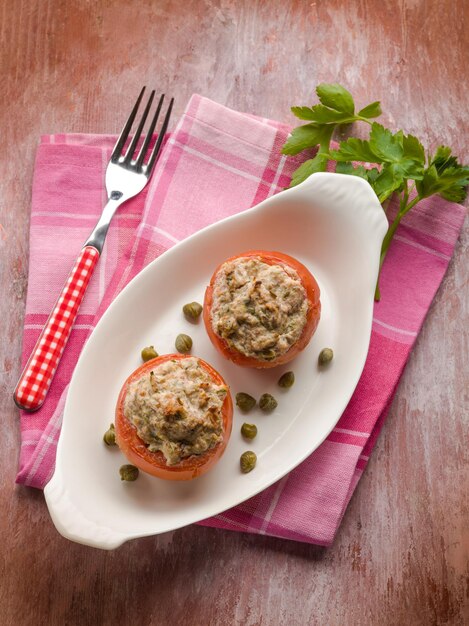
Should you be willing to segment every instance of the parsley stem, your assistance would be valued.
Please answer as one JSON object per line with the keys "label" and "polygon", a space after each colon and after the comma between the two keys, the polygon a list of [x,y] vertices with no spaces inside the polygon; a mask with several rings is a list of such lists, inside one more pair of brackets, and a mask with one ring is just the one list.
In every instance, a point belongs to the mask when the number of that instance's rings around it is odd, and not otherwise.
{"label": "parsley stem", "polygon": [[362,121],[368,123],[370,126],[374,123],[371,120],[365,117],[359,116],[357,114],[356,119],[358,121]]}
{"label": "parsley stem", "polygon": [[382,267],[392,240],[402,218],[407,213],[422,199],[418,194],[412,201],[408,202],[409,192],[410,191],[407,185],[406,186],[399,204],[399,209],[394,220],[389,227],[387,232],[383,240],[381,251],[377,283],[375,293],[375,301],[379,301],[380,299],[379,281]]}
{"label": "parsley stem", "polygon": [[400,213],[404,210],[407,205],[408,201],[409,193],[408,181],[406,179],[403,195],[400,204],[399,209],[399,213]]}
{"label": "parsley stem", "polygon": [[413,199],[413,200],[406,205],[402,212],[401,217],[402,217],[410,211],[422,198],[418,195]]}

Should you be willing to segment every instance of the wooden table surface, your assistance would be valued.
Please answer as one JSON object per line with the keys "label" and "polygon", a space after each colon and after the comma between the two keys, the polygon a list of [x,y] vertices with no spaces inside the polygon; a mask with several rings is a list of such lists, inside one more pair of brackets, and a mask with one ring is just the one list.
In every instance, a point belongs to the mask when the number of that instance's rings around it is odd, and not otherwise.
{"label": "wooden table surface", "polygon": [[467,0],[313,0],[187,0],[183,1],[119,0],[2,0],[1,5],[1,74],[4,94],[0,111],[3,150],[0,203],[1,418],[1,497],[0,622],[6,625],[117,624],[256,625],[469,624],[468,337],[469,319],[467,226],[411,356],[387,421],[367,469],[350,504],[333,547],[328,549],[270,538],[191,527],[159,537],[133,541],[110,553],[67,542],[53,528],[41,492],[14,485],[19,445],[19,423],[10,395],[18,376],[28,268],[28,231],[33,165],[39,134],[53,132],[115,133],[127,115],[129,99],[144,82],[177,95],[176,116],[181,113],[191,93],[198,92],[237,109],[293,123],[288,107],[310,102],[314,86],[321,81],[338,81],[348,86],[361,104],[381,98],[387,124],[418,134],[429,148],[447,142],[468,162],[469,42],[469,6]]}

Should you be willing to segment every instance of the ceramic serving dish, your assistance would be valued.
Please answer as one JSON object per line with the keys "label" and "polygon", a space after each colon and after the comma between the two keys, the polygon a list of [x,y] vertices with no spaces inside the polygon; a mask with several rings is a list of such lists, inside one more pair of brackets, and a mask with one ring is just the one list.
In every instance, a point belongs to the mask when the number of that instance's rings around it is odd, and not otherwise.
{"label": "ceramic serving dish", "polygon": [[[318,172],[297,187],[279,193],[251,209],[206,228],[177,245],[150,264],[122,291],[101,319],[84,348],[70,384],[58,447],[55,473],[45,489],[46,502],[58,532],[73,541],[111,550],[129,539],[166,532],[215,515],[257,494],[292,470],[321,444],[337,423],[356,386],[365,362],[371,333],[373,302],[381,244],[388,224],[379,201],[368,183],[358,177]],[[260,434],[248,445],[238,432],[246,417],[235,411],[233,433],[224,456],[211,472],[193,481],[178,483],[157,479],[142,473],[135,483],[120,482],[118,468],[126,461],[118,449],[107,449],[101,437],[113,419],[116,401],[122,382],[140,363],[140,349],[153,343],[160,354],[174,351],[174,338],[183,331],[193,336],[193,353],[211,363],[229,383],[233,394],[242,390],[257,397],[268,391],[278,397],[278,408],[269,417],[255,410],[247,420],[257,424]],[[202,322],[191,324],[182,315],[182,305],[193,300],[201,302],[214,268],[227,257],[251,249],[279,250],[305,263],[318,281],[321,291],[322,313],[319,326],[309,345],[293,362],[285,366],[262,371],[240,368],[223,359],[211,345]],[[247,449],[255,450],[258,458],[256,469],[247,475],[239,471],[239,456]],[[281,373],[293,369],[297,380],[293,388],[282,392],[276,384]],[[320,370],[317,365],[318,353],[326,346],[334,348],[334,359],[329,367]]]}

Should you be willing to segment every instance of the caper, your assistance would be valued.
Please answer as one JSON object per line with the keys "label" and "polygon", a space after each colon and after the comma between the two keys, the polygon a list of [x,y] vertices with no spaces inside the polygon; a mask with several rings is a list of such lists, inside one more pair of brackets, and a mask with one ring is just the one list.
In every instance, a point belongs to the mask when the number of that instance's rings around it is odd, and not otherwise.
{"label": "caper", "polygon": [[186,317],[190,320],[197,320],[202,312],[203,308],[199,303],[194,301],[195,302],[188,303],[183,306],[183,312]]}
{"label": "caper", "polygon": [[256,437],[257,433],[257,429],[256,425],[247,423],[243,423],[242,427],[241,428],[241,435],[247,439],[253,439]]}
{"label": "caper", "polygon": [[292,371],[288,371],[283,374],[278,381],[278,385],[282,388],[288,388],[292,387],[295,381],[295,376],[293,372]]}
{"label": "caper", "polygon": [[324,348],[320,353],[318,357],[318,364],[321,366],[328,364],[333,358],[333,350],[329,348]]}
{"label": "caper", "polygon": [[243,392],[236,393],[236,404],[242,411],[247,412],[251,410],[256,405],[256,401],[253,397],[248,394]]}
{"label": "caper", "polygon": [[141,357],[143,362],[146,362],[159,356],[155,349],[153,345],[152,345],[142,349],[141,353]]}
{"label": "caper", "polygon": [[191,337],[185,334],[179,334],[175,341],[175,346],[178,352],[182,353],[186,353],[190,351],[192,347],[193,343]]}
{"label": "caper", "polygon": [[119,470],[120,476],[122,481],[134,481],[138,478],[139,474],[139,469],[133,465],[129,464],[126,464],[121,466]]}
{"label": "caper", "polygon": [[240,460],[240,468],[243,473],[247,473],[253,470],[255,466],[257,461],[257,457],[255,453],[251,451],[246,451],[241,455]]}
{"label": "caper", "polygon": [[109,428],[104,434],[103,439],[104,443],[108,446],[111,446],[116,445],[115,428],[113,423],[111,423]]}
{"label": "caper", "polygon": [[274,410],[277,406],[278,404],[275,398],[270,394],[267,393],[262,395],[259,401],[259,406],[262,410],[266,412],[270,412]]}

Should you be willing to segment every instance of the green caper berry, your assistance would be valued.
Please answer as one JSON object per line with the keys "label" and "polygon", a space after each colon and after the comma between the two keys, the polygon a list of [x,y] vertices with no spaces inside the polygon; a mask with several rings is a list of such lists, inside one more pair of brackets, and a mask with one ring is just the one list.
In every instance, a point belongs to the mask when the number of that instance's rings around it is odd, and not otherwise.
{"label": "green caper berry", "polygon": [[251,451],[246,451],[241,455],[240,460],[240,468],[243,473],[247,473],[253,470],[256,465],[257,457],[255,453]]}
{"label": "green caper berry", "polygon": [[121,466],[119,470],[120,476],[122,481],[134,481],[138,478],[139,474],[139,469],[133,465],[129,464],[126,464]]}
{"label": "green caper berry", "polygon": [[183,312],[186,317],[191,320],[195,320],[199,318],[200,314],[202,313],[203,307],[199,303],[194,301],[183,306]]}
{"label": "green caper berry", "polygon": [[270,412],[274,410],[277,406],[278,404],[275,398],[270,394],[267,393],[262,395],[259,401],[259,406],[262,410],[266,412]]}
{"label": "green caper berry", "polygon": [[283,374],[278,381],[278,385],[282,388],[288,388],[292,387],[295,381],[295,376],[293,372],[292,371],[288,371]]}
{"label": "green caper berry", "polygon": [[111,446],[116,445],[115,430],[114,424],[112,423],[111,423],[109,428],[104,434],[103,439],[104,443],[108,446]]}
{"label": "green caper berry", "polygon": [[243,423],[242,427],[241,428],[241,435],[247,439],[254,439],[256,436],[258,431],[256,425],[247,423]]}
{"label": "green caper berry", "polygon": [[324,348],[320,353],[318,359],[318,363],[320,366],[328,364],[333,358],[333,350],[329,348]]}
{"label": "green caper berry", "polygon": [[141,357],[143,362],[146,362],[159,356],[155,349],[153,345],[152,345],[142,349],[141,353]]}
{"label": "green caper berry", "polygon": [[178,352],[182,353],[186,353],[190,351],[192,347],[193,343],[191,337],[185,334],[179,334],[175,341],[175,346]]}
{"label": "green caper berry", "polygon": [[255,398],[244,392],[240,392],[236,394],[236,404],[242,411],[247,412],[254,408],[256,404]]}

